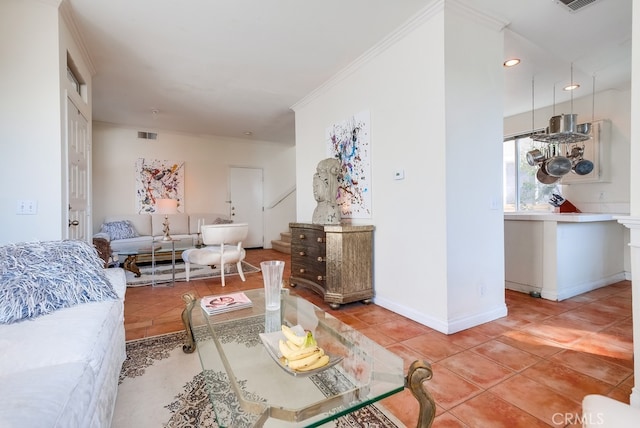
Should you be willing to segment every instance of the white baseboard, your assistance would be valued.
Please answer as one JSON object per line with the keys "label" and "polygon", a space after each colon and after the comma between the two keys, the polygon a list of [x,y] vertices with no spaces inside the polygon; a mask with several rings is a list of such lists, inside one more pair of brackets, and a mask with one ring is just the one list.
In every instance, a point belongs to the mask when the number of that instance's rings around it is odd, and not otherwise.
{"label": "white baseboard", "polygon": [[378,305],[435,330],[445,334],[452,334],[482,324],[501,318],[507,315],[507,308],[505,304],[500,305],[500,306],[489,311],[484,312],[447,320],[432,317],[420,312],[383,297],[375,297],[374,302]]}
{"label": "white baseboard", "polygon": [[625,280],[630,280],[628,272],[620,272],[604,278],[579,284],[557,291],[544,290],[544,288],[534,287],[529,285],[505,281],[505,288],[511,290],[527,293],[533,291],[537,291],[541,293],[541,297],[549,300],[560,301],[606,286]]}

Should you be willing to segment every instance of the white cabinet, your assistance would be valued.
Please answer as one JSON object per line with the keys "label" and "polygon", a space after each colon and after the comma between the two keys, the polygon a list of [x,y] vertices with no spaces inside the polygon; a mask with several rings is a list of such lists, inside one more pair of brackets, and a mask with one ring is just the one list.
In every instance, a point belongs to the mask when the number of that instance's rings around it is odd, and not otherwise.
{"label": "white cabinet", "polygon": [[528,293],[534,291],[540,292],[543,298],[551,300],[563,300],[625,279],[624,266],[624,228],[609,215],[577,214],[522,215],[519,219],[517,214],[512,214],[505,217],[505,285],[507,289]]}

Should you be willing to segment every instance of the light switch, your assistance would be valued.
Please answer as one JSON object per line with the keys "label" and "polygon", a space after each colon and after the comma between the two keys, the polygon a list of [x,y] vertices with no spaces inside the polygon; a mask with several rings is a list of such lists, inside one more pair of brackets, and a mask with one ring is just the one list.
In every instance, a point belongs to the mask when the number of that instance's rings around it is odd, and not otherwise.
{"label": "light switch", "polygon": [[16,210],[16,214],[21,215],[35,215],[37,212],[37,201],[33,200],[18,200]]}

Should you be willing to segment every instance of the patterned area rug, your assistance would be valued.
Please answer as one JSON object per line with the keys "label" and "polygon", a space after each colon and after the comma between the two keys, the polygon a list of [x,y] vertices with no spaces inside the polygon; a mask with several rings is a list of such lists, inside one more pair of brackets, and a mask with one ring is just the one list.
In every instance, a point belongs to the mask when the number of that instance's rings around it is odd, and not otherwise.
{"label": "patterned area rug", "polygon": [[[206,392],[205,376],[213,377],[221,375],[217,373],[202,373],[197,352],[190,354],[183,353],[182,346],[185,340],[185,332],[180,332],[127,342],[127,358],[122,368],[112,428],[158,428],[163,427],[170,428],[205,427],[218,428],[211,403]],[[386,415],[381,405],[370,405],[343,417],[325,426],[340,428],[394,428],[402,425],[391,415]]]}
{"label": "patterned area rug", "polygon": [[[152,266],[140,266],[141,276],[137,278],[131,271],[125,271],[127,280],[127,287],[147,286],[153,283]],[[199,279],[220,277],[220,270],[219,266],[214,267],[197,265],[192,264],[190,270],[190,279]],[[172,281],[172,268],[171,263],[160,263],[156,265],[155,280],[157,284],[167,283]],[[175,281],[185,281],[186,277],[185,270],[185,266],[183,262],[176,262]],[[248,274],[261,271],[260,269],[244,261],[242,263],[243,274]],[[225,276],[238,275],[236,264],[225,265]]]}

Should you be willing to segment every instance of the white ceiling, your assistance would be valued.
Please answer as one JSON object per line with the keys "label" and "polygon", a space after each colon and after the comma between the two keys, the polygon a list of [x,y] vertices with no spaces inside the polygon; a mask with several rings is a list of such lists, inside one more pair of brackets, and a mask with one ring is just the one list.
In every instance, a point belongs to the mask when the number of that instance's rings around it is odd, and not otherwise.
{"label": "white ceiling", "polygon": [[[183,132],[294,143],[294,114],[289,108],[435,0],[325,0],[321,1],[277,0],[64,0],[69,3],[95,69],[93,80],[93,120],[152,130],[170,129]],[[519,66],[505,70],[505,116],[530,111],[532,104],[532,78],[535,82],[535,108],[546,106],[571,98],[562,88],[570,81],[572,63],[574,80],[582,84],[573,97],[591,96],[594,74],[597,90],[629,87],[631,67],[631,0],[597,0],[574,13],[556,0],[446,0],[462,4],[505,23],[505,57],[516,56],[523,60]]]}

